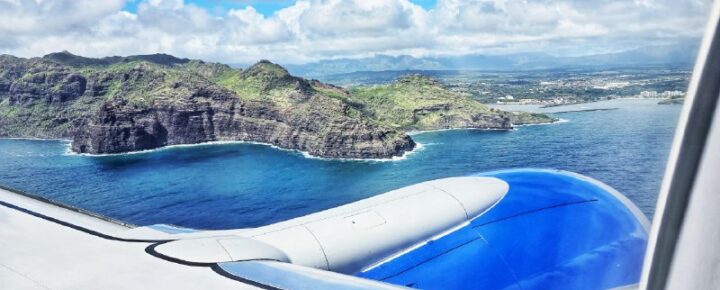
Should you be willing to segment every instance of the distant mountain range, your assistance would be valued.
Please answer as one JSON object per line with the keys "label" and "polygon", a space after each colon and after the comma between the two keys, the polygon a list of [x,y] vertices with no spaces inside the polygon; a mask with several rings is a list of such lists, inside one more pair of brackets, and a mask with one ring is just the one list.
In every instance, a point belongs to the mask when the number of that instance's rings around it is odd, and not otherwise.
{"label": "distant mountain range", "polygon": [[555,56],[544,53],[529,53],[498,55],[474,55],[420,58],[405,55],[397,56],[379,55],[371,58],[326,60],[300,65],[287,65],[288,70],[293,74],[311,77],[316,77],[362,71],[432,70],[474,70],[505,71],[582,68],[618,68],[644,66],[660,66],[691,67],[694,62],[698,47],[697,42],[689,41],[687,43],[663,46],[648,46],[621,52],[574,57]]}

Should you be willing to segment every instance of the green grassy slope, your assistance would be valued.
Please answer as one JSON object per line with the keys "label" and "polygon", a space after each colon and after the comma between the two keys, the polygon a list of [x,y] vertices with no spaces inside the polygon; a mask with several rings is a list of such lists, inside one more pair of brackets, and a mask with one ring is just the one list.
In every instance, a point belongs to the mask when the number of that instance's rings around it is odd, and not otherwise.
{"label": "green grassy slope", "polygon": [[553,122],[552,118],[541,114],[519,113],[507,112],[490,108],[467,96],[446,89],[434,79],[421,75],[414,74],[403,76],[391,84],[372,86],[361,86],[352,88],[349,95],[345,96],[345,101],[352,103],[379,122],[388,126],[409,130],[424,130],[471,127],[480,127],[493,124],[487,122],[483,123],[478,119],[487,118],[509,118],[513,124],[542,123]]}

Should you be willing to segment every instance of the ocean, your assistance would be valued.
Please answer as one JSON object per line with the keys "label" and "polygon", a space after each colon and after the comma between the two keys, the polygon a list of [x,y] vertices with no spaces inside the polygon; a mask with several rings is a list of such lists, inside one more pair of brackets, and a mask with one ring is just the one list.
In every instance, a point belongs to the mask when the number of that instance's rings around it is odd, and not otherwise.
{"label": "ocean", "polygon": [[413,133],[413,138],[420,144],[419,148],[404,157],[389,161],[328,160],[305,156],[300,152],[283,150],[260,144],[229,143],[171,147],[139,153],[104,156],[86,156],[69,153],[67,140],[41,140],[0,139],[0,184],[35,194],[136,225],[147,225],[161,223],[201,229],[225,229],[261,226],[348,203],[411,184],[439,178],[465,175],[489,170],[526,167],[562,169],[584,174],[604,182],[628,196],[651,219],[681,106],[675,105],[657,105],[657,100],[615,100],[543,109],[536,106],[497,106],[504,109],[550,112],[563,121],[548,125],[522,126],[510,131],[466,130],[453,130]]}

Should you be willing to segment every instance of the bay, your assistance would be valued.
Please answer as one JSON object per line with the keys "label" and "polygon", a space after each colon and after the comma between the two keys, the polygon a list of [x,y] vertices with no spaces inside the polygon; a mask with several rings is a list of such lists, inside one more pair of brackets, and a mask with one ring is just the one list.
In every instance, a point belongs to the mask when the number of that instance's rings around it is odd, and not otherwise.
{"label": "bay", "polygon": [[522,126],[510,131],[458,130],[413,133],[413,137],[420,145],[418,149],[404,157],[391,161],[328,160],[308,157],[299,152],[280,150],[266,145],[233,143],[180,146],[138,153],[106,156],[86,156],[68,153],[68,141],[0,139],[0,184],[25,191],[137,225],[164,223],[187,227],[207,229],[223,229],[261,226],[348,203],[404,186],[437,178],[466,175],[489,170],[526,167],[562,169],[584,174],[604,182],[628,196],[651,218],[681,106],[675,105],[657,105],[657,100],[615,100],[586,104],[549,108],[534,106],[498,106],[504,109],[550,112],[564,121],[549,125]]}

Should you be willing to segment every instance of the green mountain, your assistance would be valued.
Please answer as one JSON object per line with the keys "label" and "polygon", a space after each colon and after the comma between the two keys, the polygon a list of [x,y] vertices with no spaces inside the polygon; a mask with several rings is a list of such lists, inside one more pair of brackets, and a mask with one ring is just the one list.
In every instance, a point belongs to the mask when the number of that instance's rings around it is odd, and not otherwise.
{"label": "green mountain", "polygon": [[345,96],[344,100],[351,104],[381,124],[390,127],[405,130],[427,130],[465,128],[507,129],[515,125],[550,123],[556,120],[543,114],[508,112],[491,108],[467,96],[446,89],[434,79],[422,75],[412,74],[403,76],[393,83],[385,85],[355,87]]}
{"label": "green mountain", "polygon": [[40,58],[23,59],[10,56],[0,56],[0,136],[13,137],[62,138],[72,139],[72,151],[87,153],[116,153],[149,149],[170,145],[217,141],[248,141],[266,143],[285,148],[301,150],[317,156],[337,158],[386,158],[403,154],[416,146],[411,138],[402,132],[378,126],[365,117],[349,114],[350,108],[340,101],[313,89],[308,81],[290,76],[280,67],[263,61],[244,71],[231,68],[225,65],[195,61],[186,61],[163,55],[92,59],[75,56],[68,53],[59,53]]}
{"label": "green mountain", "polygon": [[91,154],[114,153],[151,149],[171,145],[218,141],[251,141],[304,151],[316,156],[335,158],[387,158],[401,155],[414,148],[415,142],[403,131],[445,128],[511,128],[512,124],[553,121],[543,114],[529,118],[526,114],[516,114],[490,109],[472,100],[448,91],[432,80],[421,76],[410,76],[384,87],[356,88],[351,91],[314,80],[308,80],[290,75],[285,68],[267,61],[261,61],[245,70],[232,68],[223,64],[184,59],[162,54],[121,57],[87,58],[62,52],[29,59],[0,55],[0,137],[64,138],[72,140],[72,151]]}

